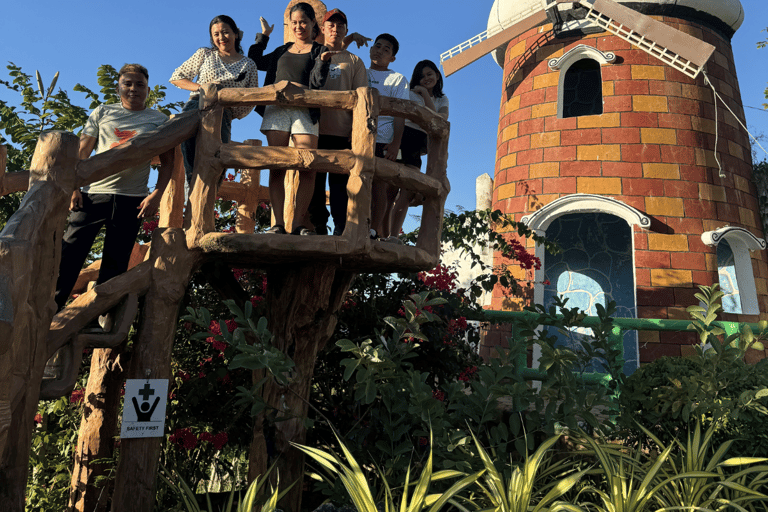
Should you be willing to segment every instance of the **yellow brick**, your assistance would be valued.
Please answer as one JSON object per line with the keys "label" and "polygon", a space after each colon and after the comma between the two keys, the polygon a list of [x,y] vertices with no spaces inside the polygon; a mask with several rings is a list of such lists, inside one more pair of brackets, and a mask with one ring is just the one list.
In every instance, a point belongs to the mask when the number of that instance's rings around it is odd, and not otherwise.
{"label": "yellow brick", "polygon": [[647,343],[660,343],[659,331],[638,331],[638,341],[641,346]]}
{"label": "yellow brick", "polygon": [[525,306],[529,306],[525,298],[511,297],[505,297],[502,302],[502,311],[522,311]]}
{"label": "yellow brick", "polygon": [[615,94],[614,87],[614,82],[612,81],[606,81],[602,83],[602,92],[604,97],[607,96],[612,96]]}
{"label": "yellow brick", "polygon": [[534,78],[533,87],[534,90],[549,87],[557,86],[559,78],[559,73],[552,72],[539,75]]}
{"label": "yellow brick", "polygon": [[621,123],[620,113],[610,113],[599,115],[578,117],[578,129],[591,128],[602,128],[619,127]]}
{"label": "yellow brick", "polygon": [[633,110],[637,112],[668,112],[667,98],[662,96],[633,96]]}
{"label": "yellow brick", "polygon": [[686,235],[682,234],[670,234],[648,233],[648,242],[649,250],[680,252],[688,252],[688,239]]}
{"label": "yellow brick", "polygon": [[722,202],[726,202],[726,192],[724,187],[720,186],[710,185],[711,184],[699,183],[699,198],[703,200],[715,201]]}
{"label": "yellow brick", "polygon": [[768,295],[768,282],[763,278],[756,278],[755,281],[756,291],[758,295]]}
{"label": "yellow brick", "polygon": [[705,254],[705,265],[707,271],[718,271],[717,258],[717,254]]}
{"label": "yellow brick", "polygon": [[505,114],[509,114],[518,110],[520,106],[521,96],[513,96],[510,100],[506,102],[505,109]]}
{"label": "yellow brick", "polygon": [[729,152],[731,156],[733,156],[739,159],[744,159],[743,150],[742,146],[732,141],[728,141]]}
{"label": "yellow brick", "polygon": [[668,269],[651,269],[651,285],[657,287],[693,287],[692,277],[692,273],[690,270]]}
{"label": "yellow brick", "polygon": [[514,123],[509,125],[503,130],[502,135],[502,140],[508,141],[517,137],[518,135],[518,123]]}
{"label": "yellow brick", "polygon": [[528,195],[527,212],[533,212],[538,210],[555,200],[560,196],[557,194],[544,194],[540,195]]}
{"label": "yellow brick", "polygon": [[716,125],[714,120],[703,118],[696,116],[691,116],[692,128],[693,130],[711,134],[715,134],[716,130]]}
{"label": "yellow brick", "polygon": [[680,179],[679,165],[675,164],[655,163],[643,163],[643,177],[648,178],[676,179]]}
{"label": "yellow brick", "polygon": [[529,167],[529,177],[532,178],[555,177],[559,176],[559,162],[546,162],[542,163],[531,164]]}
{"label": "yellow brick", "polygon": [[577,177],[577,193],[610,195],[621,195],[621,179],[617,177],[615,178],[591,177]]}
{"label": "yellow brick", "polygon": [[620,145],[616,144],[611,145],[582,145],[577,147],[577,159],[581,161],[595,160],[606,161],[620,161],[621,159]]}
{"label": "yellow brick", "polygon": [[515,183],[508,183],[498,187],[498,200],[503,200],[515,196]]}
{"label": "yellow brick", "polygon": [[500,169],[505,169],[510,167],[514,167],[516,164],[516,160],[517,154],[513,153],[502,157],[500,164]]}
{"label": "yellow brick", "polygon": [[690,84],[681,84],[681,92],[683,97],[690,99],[701,101],[712,101],[713,96],[710,88],[700,87],[696,85]]}
{"label": "yellow brick", "polygon": [[709,219],[702,219],[703,228],[703,232],[710,231],[716,231],[716,230],[729,225],[728,223],[722,221]]}
{"label": "yellow brick", "polygon": [[753,211],[745,208],[739,207],[740,220],[742,224],[752,228],[757,228],[755,221],[755,215]]}
{"label": "yellow brick", "polygon": [[515,45],[508,50],[508,59],[514,59],[524,54],[526,49],[526,41],[521,41]]}
{"label": "yellow brick", "polygon": [[646,144],[659,144],[676,145],[676,134],[674,129],[650,128],[641,128],[641,143]]}
{"label": "yellow brick", "polygon": [[[564,44],[547,44],[544,48],[540,48],[536,50],[536,61],[548,60],[562,56],[563,52]],[[556,56],[553,52],[557,53]]]}
{"label": "yellow brick", "polygon": [[[696,350],[694,346],[692,345],[679,345],[680,349],[680,356],[683,357],[688,357],[693,356],[696,354]],[[685,318],[682,319],[689,319],[689,317]]]}
{"label": "yellow brick", "polygon": [[664,66],[648,65],[632,65],[631,68],[632,80],[649,80],[664,80],[665,78]]}
{"label": "yellow brick", "polygon": [[736,174],[732,174],[734,181],[735,187],[739,190],[746,192],[749,192],[749,181],[745,178]]}
{"label": "yellow brick", "polygon": [[699,148],[695,148],[694,151],[695,155],[696,165],[717,168],[718,166],[717,162],[714,155],[714,152],[710,150],[706,150]]}
{"label": "yellow brick", "polygon": [[532,148],[551,147],[560,145],[560,132],[547,132],[545,133],[536,133],[531,135],[530,142],[530,147]]}
{"label": "yellow brick", "polygon": [[653,215],[675,217],[684,217],[684,212],[683,199],[681,198],[653,197],[645,197],[645,210],[649,215]]}
{"label": "yellow brick", "polygon": [[687,312],[687,308],[683,307],[668,307],[667,309],[668,319],[690,320],[690,316]]}
{"label": "yellow brick", "polygon": [[553,116],[557,114],[557,102],[553,102],[549,103],[534,105],[532,107],[532,118],[538,118],[542,117]]}
{"label": "yellow brick", "polygon": [[515,279],[520,280],[525,280],[527,276],[526,275],[527,271],[518,265],[508,265],[506,268],[512,275]]}

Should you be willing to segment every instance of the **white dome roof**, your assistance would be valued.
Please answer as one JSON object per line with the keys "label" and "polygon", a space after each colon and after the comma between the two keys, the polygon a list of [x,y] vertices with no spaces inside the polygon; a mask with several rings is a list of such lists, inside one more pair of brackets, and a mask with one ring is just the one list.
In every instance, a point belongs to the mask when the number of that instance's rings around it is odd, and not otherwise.
{"label": "white dome roof", "polygon": [[[699,11],[704,19],[710,19],[714,18],[734,32],[741,26],[745,16],[743,7],[740,0],[627,0],[619,2],[634,8],[642,8],[643,6],[637,4],[648,4],[649,9],[654,4],[671,11],[676,8],[691,12]],[[488,29],[494,27],[511,18],[518,17],[534,10],[540,10],[542,6],[542,0],[494,0],[488,19]],[[503,48],[494,51],[492,55],[498,64],[503,67]]]}

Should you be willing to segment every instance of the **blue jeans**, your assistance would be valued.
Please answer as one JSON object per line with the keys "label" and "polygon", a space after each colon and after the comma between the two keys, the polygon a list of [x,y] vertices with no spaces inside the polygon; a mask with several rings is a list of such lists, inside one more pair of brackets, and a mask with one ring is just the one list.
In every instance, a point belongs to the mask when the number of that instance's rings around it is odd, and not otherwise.
{"label": "blue jeans", "polygon": [[[192,137],[181,143],[181,149],[183,157],[187,183],[191,185],[191,179],[194,166],[195,151],[196,145],[196,137]],[[221,127],[221,139],[224,144],[231,141],[231,133],[232,111],[226,107],[223,112]],[[194,110],[198,110],[199,106],[199,97],[189,99],[183,108],[182,112]]]}

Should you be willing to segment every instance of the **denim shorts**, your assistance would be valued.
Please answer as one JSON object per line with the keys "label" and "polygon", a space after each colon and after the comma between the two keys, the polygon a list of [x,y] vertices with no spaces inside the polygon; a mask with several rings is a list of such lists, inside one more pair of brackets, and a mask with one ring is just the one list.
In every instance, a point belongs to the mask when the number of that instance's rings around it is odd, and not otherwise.
{"label": "denim shorts", "polygon": [[291,134],[306,134],[318,136],[319,132],[319,123],[312,123],[308,109],[304,108],[287,107],[272,105],[267,105],[265,110],[261,127],[261,132],[272,131],[278,131],[287,132]]}

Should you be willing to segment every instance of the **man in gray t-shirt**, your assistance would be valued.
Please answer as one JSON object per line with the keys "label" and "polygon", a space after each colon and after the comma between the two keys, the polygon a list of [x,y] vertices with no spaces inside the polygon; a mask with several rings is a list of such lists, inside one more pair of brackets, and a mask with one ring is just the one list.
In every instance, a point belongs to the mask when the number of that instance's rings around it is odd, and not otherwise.
{"label": "man in gray t-shirt", "polygon": [[[63,238],[62,254],[55,299],[59,309],[63,308],[75,284],[82,266],[101,227],[106,225],[106,233],[97,285],[126,271],[142,217],[153,217],[158,209],[163,192],[171,177],[174,151],[170,150],[160,156],[161,163],[155,189],[149,196],[147,188],[151,162],[127,169],[74,192],[71,199],[69,224]],[[137,64],[125,64],[119,73],[117,90],[121,103],[99,106],[91,113],[80,138],[79,158],[86,159],[95,149],[98,154],[120,145],[140,134],[154,130],[168,120],[167,116],[158,111],[146,108],[146,101],[149,90],[147,69]]]}

